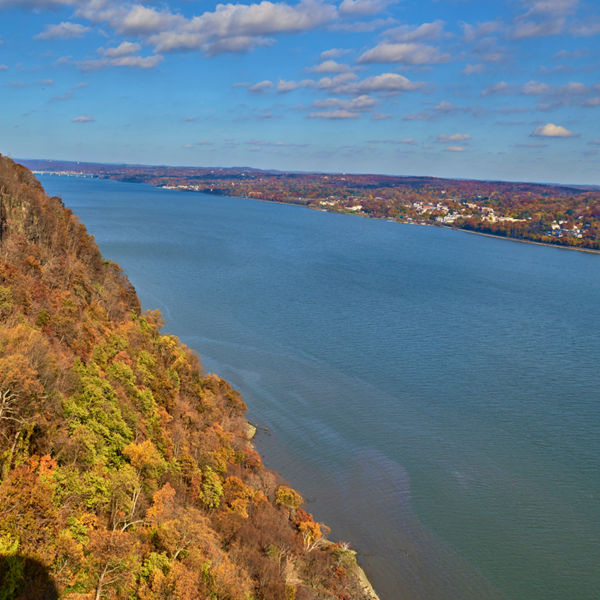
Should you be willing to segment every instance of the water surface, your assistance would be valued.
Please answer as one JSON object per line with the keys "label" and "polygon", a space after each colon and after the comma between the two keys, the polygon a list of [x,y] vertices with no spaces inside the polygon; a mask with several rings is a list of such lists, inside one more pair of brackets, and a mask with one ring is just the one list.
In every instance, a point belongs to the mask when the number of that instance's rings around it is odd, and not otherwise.
{"label": "water surface", "polygon": [[443,229],[404,225],[235,198],[161,190],[142,185],[48,176],[40,178],[49,193],[60,195],[95,236],[104,255],[120,263],[139,292],[144,308],[159,308],[166,317],[166,328],[200,353],[205,368],[226,378],[245,395],[251,420],[260,426],[257,443],[267,465],[280,471],[308,500],[308,510],[333,527],[332,537],[351,541],[382,600],[419,599],[591,600],[600,597],[600,575],[597,562],[600,533],[600,335],[600,256],[481,237]]}

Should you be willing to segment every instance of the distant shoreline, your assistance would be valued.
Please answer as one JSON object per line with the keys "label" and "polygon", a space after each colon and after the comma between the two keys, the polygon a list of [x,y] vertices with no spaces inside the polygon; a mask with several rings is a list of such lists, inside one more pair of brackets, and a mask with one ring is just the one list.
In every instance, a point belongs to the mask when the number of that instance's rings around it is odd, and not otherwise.
{"label": "distant shoreline", "polygon": [[443,228],[455,231],[459,231],[471,234],[516,242],[566,250],[576,251],[594,254],[600,254],[600,250],[597,250],[589,248],[576,247],[567,245],[553,244],[520,238],[517,238],[508,236],[504,236],[462,228],[454,227],[450,227],[445,225],[441,225]]}
{"label": "distant shoreline", "polygon": [[[248,199],[247,200],[301,207],[322,212],[327,212],[331,214],[341,214],[359,216],[370,219],[379,220],[383,220],[400,224],[438,227],[455,231],[460,231],[476,235],[522,243],[599,255],[600,251],[595,249],[571,246],[564,244],[554,244],[525,239],[482,232],[470,229],[449,226],[444,224],[434,223],[405,222],[390,218],[372,217],[365,213],[339,212],[334,212],[318,206],[313,206],[308,203],[282,201],[263,198],[258,198],[247,196],[229,196],[231,197]],[[170,189],[163,186],[150,183],[140,182],[134,182],[93,175],[92,178],[115,181],[122,183],[137,183],[141,185],[146,185],[160,189]],[[37,175],[49,175],[66,176],[86,179],[91,177],[83,173],[75,175],[36,171],[33,173]],[[204,191],[202,193],[213,196],[220,196],[223,194],[215,194]],[[184,191],[194,193],[199,193],[194,190],[187,190],[171,190],[173,191]]]}
{"label": "distant shoreline", "polygon": [[[454,231],[458,231],[481,236],[547,247],[581,252],[600,255],[600,250],[595,249],[571,246],[564,244],[554,244],[543,242],[493,234],[457,227],[451,227],[447,225],[435,223],[424,223],[399,221],[395,219],[391,218],[372,217],[364,213],[342,212],[338,212],[330,211],[324,208],[302,203],[289,202],[260,198],[254,198],[247,196],[232,196],[230,197],[243,198],[253,201],[257,201],[291,206],[295,206],[332,214],[340,214],[354,216],[358,216],[369,219],[392,222],[397,224],[414,225],[428,227],[437,227]],[[217,196],[221,194],[212,194],[209,192],[201,192],[209,195],[213,195]],[[163,189],[162,186],[152,186]],[[180,190],[183,191],[191,191],[189,190]]]}

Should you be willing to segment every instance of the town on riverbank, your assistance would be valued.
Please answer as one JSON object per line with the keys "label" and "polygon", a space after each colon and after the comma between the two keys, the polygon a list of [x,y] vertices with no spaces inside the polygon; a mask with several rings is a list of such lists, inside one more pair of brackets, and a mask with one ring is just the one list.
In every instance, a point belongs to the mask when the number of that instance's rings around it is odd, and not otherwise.
{"label": "town on riverbank", "polygon": [[72,176],[104,178],[128,182],[145,183],[168,189],[206,193],[301,205],[330,212],[356,214],[373,218],[384,218],[405,223],[437,225],[497,236],[578,249],[600,250],[600,187],[587,186],[491,181],[442,179],[433,177],[413,177],[365,174],[337,174],[267,171],[248,168],[213,168],[102,164],[41,160],[21,160],[23,164],[38,172]]}

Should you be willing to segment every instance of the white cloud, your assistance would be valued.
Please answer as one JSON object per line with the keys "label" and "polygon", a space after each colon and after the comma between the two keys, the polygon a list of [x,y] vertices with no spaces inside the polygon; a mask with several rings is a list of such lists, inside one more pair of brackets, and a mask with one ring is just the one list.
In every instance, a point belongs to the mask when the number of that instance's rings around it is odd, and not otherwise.
{"label": "white cloud", "polygon": [[318,108],[336,108],[347,111],[353,112],[369,110],[373,108],[377,103],[376,99],[367,95],[362,95],[349,100],[331,97],[325,99],[317,100],[313,103],[313,107]]}
{"label": "white cloud", "polygon": [[463,133],[457,133],[450,135],[442,134],[438,135],[437,142],[440,143],[449,143],[462,141],[466,141],[471,139],[471,135]]}
{"label": "white cloud", "polygon": [[404,25],[386,31],[382,34],[396,42],[410,42],[429,41],[440,38],[443,34],[444,25],[444,21],[437,20],[433,22],[424,23],[419,26],[415,27]]}
{"label": "white cloud", "polygon": [[0,64],[0,71],[4,71],[8,70],[8,66],[3,64]]}
{"label": "white cloud", "polygon": [[81,115],[83,116],[78,116],[72,119],[73,124],[74,123],[88,123],[96,121],[93,117],[89,116]]}
{"label": "white cloud", "polygon": [[514,39],[521,39],[533,37],[541,37],[545,36],[556,35],[562,32],[565,22],[566,21],[561,18],[540,22],[534,21],[524,21],[516,24],[511,31],[511,37]]}
{"label": "white cloud", "polygon": [[580,0],[522,0],[522,4],[527,8],[526,12],[518,17],[514,26],[510,32],[512,38],[517,39],[555,35],[563,32],[566,22],[566,17],[575,12]]}
{"label": "white cloud", "polygon": [[141,48],[141,44],[124,41],[119,46],[112,48],[108,48],[106,49],[102,48],[98,50],[99,53],[111,58],[118,58],[123,56],[127,56],[138,52]]}
{"label": "white cloud", "polygon": [[443,54],[436,48],[422,44],[412,43],[392,43],[382,42],[373,48],[367,51],[360,56],[357,62],[361,64],[378,63],[400,63],[408,65],[438,64],[447,62],[451,59],[449,54]]}
{"label": "white cloud", "polygon": [[547,84],[535,81],[530,81],[524,85],[522,89],[522,93],[526,95],[541,95],[550,93],[551,87]]}
{"label": "white cloud", "polygon": [[277,86],[278,91],[283,92],[292,91],[299,88],[314,88],[334,94],[343,94],[353,96],[365,96],[371,93],[384,93],[395,94],[403,92],[422,90],[427,85],[422,81],[411,81],[407,78],[397,73],[385,73],[367,78],[361,81],[357,81],[358,77],[354,72],[348,72],[329,77],[323,77],[317,80],[306,79],[299,82],[280,80]]}
{"label": "white cloud", "polygon": [[461,152],[465,151],[465,147],[461,146],[450,146],[446,148],[446,151],[457,152]]}
{"label": "white cloud", "polygon": [[574,12],[580,0],[523,0],[523,4],[530,7],[522,17],[536,16],[549,17],[564,15]]}
{"label": "white cloud", "polygon": [[586,107],[595,107],[600,106],[600,97],[594,97],[586,100],[581,103],[581,106]]}
{"label": "white cloud", "polygon": [[411,145],[416,145],[417,143],[415,139],[411,138],[405,138],[403,139],[392,139],[372,140],[368,140],[368,143],[373,144],[398,145],[402,144]]}
{"label": "white cloud", "polygon": [[318,81],[314,82],[310,80],[304,80],[304,86],[308,87],[314,86],[319,89],[331,91],[333,93],[347,93],[352,94],[354,91],[353,83],[358,77],[355,73],[351,72],[338,74],[333,77],[321,77]]}
{"label": "white cloud", "polygon": [[369,16],[377,14],[383,11],[389,3],[387,0],[343,0],[343,1],[339,8],[340,15],[345,16]]}
{"label": "white cloud", "polygon": [[563,58],[572,59],[576,59],[584,57],[588,55],[588,52],[582,49],[573,51],[569,51],[564,49],[557,52],[554,56],[555,59],[565,59]]}
{"label": "white cloud", "polygon": [[290,33],[310,30],[335,19],[337,12],[334,6],[315,0],[303,0],[295,6],[264,0],[257,4],[218,4],[213,12],[206,12],[189,20],[177,15],[171,15],[176,19],[174,27],[164,28],[149,38],[159,52],[168,52],[186,50],[202,50],[211,56],[224,52],[242,52],[271,42],[263,36],[284,33]]}
{"label": "white cloud", "polygon": [[436,104],[435,110],[442,113],[449,113],[454,112],[460,110],[459,108],[454,105],[450,102],[446,101],[441,101],[437,106]]}
{"label": "white cloud", "polygon": [[510,87],[507,82],[501,81],[486,88],[481,92],[481,96],[484,97],[492,95],[503,94],[510,92]]}
{"label": "white cloud", "polygon": [[477,64],[467,64],[463,70],[462,73],[465,75],[479,74],[484,72],[485,70],[485,65],[479,63]]}
{"label": "white cloud", "polygon": [[509,84],[503,81],[484,89],[481,93],[482,97],[494,95],[510,95],[530,97],[538,97],[544,101],[537,105],[537,109],[545,111],[552,110],[562,106],[580,106],[584,107],[595,106],[594,97],[600,93],[600,84],[594,84],[590,85],[573,81],[563,85],[556,86],[533,80],[521,85]]}
{"label": "white cloud", "polygon": [[578,136],[569,130],[562,126],[551,123],[546,123],[548,124],[538,126],[531,135],[537,137],[553,137],[564,138],[574,137]]}
{"label": "white cloud", "polygon": [[463,41],[466,43],[472,43],[497,32],[503,29],[504,25],[500,22],[496,21],[487,21],[489,22],[484,22],[473,25],[463,22],[461,24],[463,31]]}
{"label": "white cloud", "polygon": [[252,93],[262,93],[265,91],[274,87],[274,85],[270,80],[265,80],[248,87],[248,91]]}
{"label": "white cloud", "polygon": [[389,114],[383,113],[373,113],[371,116],[371,120],[377,121],[382,120],[387,120],[392,118],[393,117]]}
{"label": "white cloud", "polygon": [[90,27],[85,26],[77,23],[67,22],[62,22],[59,24],[46,26],[45,30],[41,33],[35,36],[35,39],[45,40],[56,39],[69,39],[81,37],[87,32],[90,31]]}
{"label": "white cloud", "polygon": [[17,8],[40,10],[53,9],[73,5],[75,4],[76,0],[0,0],[0,10],[4,8],[19,7]]}
{"label": "white cloud", "polygon": [[342,73],[351,71],[351,67],[347,64],[339,63],[334,60],[327,60],[319,64],[314,66],[307,69],[308,72],[319,73]]}
{"label": "white cloud", "polygon": [[338,48],[334,48],[321,52],[320,57],[322,61],[331,59],[338,58],[350,52],[350,50]]}
{"label": "white cloud", "polygon": [[379,92],[388,92],[397,93],[409,91],[415,91],[424,88],[425,82],[412,82],[407,78],[396,73],[385,73],[379,75],[367,78],[355,85],[355,89],[360,93]]}
{"label": "white cloud", "polygon": [[334,110],[334,111],[311,113],[309,114],[309,118],[315,118],[336,120],[353,119],[359,118],[360,114],[358,113],[345,110]]}
{"label": "white cloud", "polygon": [[81,61],[75,64],[83,71],[89,71],[112,67],[123,67],[147,69],[153,68],[159,65],[163,60],[162,55],[154,55],[145,57],[128,55],[130,56],[124,56],[112,58],[108,57],[104,58]]}
{"label": "white cloud", "polygon": [[277,92],[284,93],[296,90],[301,87],[299,82],[293,81],[279,80],[277,86]]}
{"label": "white cloud", "polygon": [[587,37],[594,36],[600,34],[600,21],[595,20],[593,21],[583,22],[575,24],[570,27],[568,31],[571,35],[578,37]]}

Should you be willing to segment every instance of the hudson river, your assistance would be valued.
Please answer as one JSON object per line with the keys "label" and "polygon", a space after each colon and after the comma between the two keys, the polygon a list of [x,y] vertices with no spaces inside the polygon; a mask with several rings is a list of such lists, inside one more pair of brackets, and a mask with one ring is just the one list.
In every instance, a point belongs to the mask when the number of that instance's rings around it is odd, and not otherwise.
{"label": "hudson river", "polygon": [[165,332],[176,334],[200,354],[206,371],[215,371],[242,392],[249,407],[249,419],[258,426],[257,445],[267,465],[279,471],[308,499],[307,509],[333,528],[332,538],[350,541],[382,600],[488,600],[592,600],[600,598],[600,256],[470,235],[444,229],[405,225],[242,199],[160,190],[148,186],[44,175],[41,179],[49,194],[61,196],[96,238],[104,255],[120,264],[136,287],[144,308],[160,308],[166,319]]}

